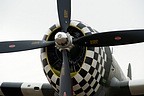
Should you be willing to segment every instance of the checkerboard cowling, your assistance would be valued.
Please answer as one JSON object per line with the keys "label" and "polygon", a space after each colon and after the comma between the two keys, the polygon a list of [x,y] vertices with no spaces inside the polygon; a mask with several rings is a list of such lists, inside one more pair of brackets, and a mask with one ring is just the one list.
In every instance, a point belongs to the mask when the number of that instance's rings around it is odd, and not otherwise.
{"label": "checkerboard cowling", "polygon": [[75,75],[72,79],[73,83],[73,89],[76,95],[77,93],[77,96],[81,96],[85,95],[89,96],[93,96],[97,91],[100,86],[100,81],[102,77],[103,79],[105,72],[105,70],[104,65],[107,60],[107,57],[105,53],[105,49],[100,47],[89,47],[86,54],[86,58],[85,62],[82,67],[79,73]]}
{"label": "checkerboard cowling", "polygon": [[[86,58],[84,64],[83,64],[81,69],[78,74],[77,74],[72,78],[72,82],[73,86],[74,95],[80,96],[84,96],[84,95],[88,96],[92,96],[96,93],[100,86],[100,79],[101,81],[104,76],[105,72],[105,70],[104,66],[107,61],[107,56],[105,50],[105,48],[101,47],[88,47],[86,54]],[[52,86],[56,91],[57,92],[59,92],[59,79],[50,69],[50,67],[48,61],[46,59],[47,55],[44,48],[43,50],[42,48],[41,53],[41,59],[43,64],[43,68],[46,75],[49,81]],[[82,30],[86,35],[88,34],[92,34],[96,32],[90,27],[86,25],[81,22],[77,21],[71,21],[71,25],[74,26],[75,26]],[[48,35],[48,33],[52,31],[60,25],[55,25],[51,27],[48,32],[44,37],[43,39],[46,40],[46,38]]]}

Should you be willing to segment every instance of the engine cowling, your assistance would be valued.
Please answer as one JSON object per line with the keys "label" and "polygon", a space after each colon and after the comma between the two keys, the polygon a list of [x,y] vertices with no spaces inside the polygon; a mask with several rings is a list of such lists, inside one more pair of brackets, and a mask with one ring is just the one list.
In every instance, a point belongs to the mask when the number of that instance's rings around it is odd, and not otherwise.
{"label": "engine cowling", "polygon": [[[68,55],[69,57],[71,75],[72,81],[73,91],[74,95],[81,96],[87,95],[88,96],[92,96],[97,92],[100,87],[100,82],[105,82],[105,79],[104,79],[106,71],[105,66],[105,65],[107,62],[107,55],[104,47],[86,47],[75,45],[74,46],[71,50]],[[48,80],[57,93],[59,93],[59,89],[60,73],[61,68],[62,64],[62,58],[61,54],[54,44],[53,46],[43,48],[41,51],[41,58],[43,66],[44,72]],[[79,21],[71,21],[70,25],[68,29],[69,34],[75,38],[90,34],[96,33],[98,32],[94,30],[90,27],[86,25]],[[48,41],[54,40],[54,38],[55,34],[61,30],[60,27],[60,25],[56,24],[49,28],[49,29],[46,35],[44,35],[43,40],[47,40]]]}

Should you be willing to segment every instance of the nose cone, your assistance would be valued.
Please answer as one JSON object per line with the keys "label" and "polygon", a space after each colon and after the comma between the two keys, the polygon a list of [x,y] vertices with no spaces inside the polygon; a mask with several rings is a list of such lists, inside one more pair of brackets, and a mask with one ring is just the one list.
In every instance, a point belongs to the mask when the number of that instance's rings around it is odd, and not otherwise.
{"label": "nose cone", "polygon": [[63,46],[66,45],[68,41],[68,37],[67,37],[66,33],[62,32],[58,32],[55,36],[55,42],[59,45]]}

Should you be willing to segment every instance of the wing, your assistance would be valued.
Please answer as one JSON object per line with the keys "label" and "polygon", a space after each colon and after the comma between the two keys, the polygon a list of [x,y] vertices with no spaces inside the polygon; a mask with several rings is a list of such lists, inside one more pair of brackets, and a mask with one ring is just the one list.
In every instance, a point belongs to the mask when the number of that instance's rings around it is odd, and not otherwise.
{"label": "wing", "polygon": [[55,92],[53,88],[52,88],[50,84],[46,83],[19,83],[15,82],[17,83],[7,82],[4,82],[0,83],[0,96],[56,96],[54,95],[55,93]]}
{"label": "wing", "polygon": [[114,78],[113,78],[111,82],[111,92],[109,93],[112,93],[111,96],[144,96],[144,80],[137,80],[123,81],[119,81],[118,79]]}

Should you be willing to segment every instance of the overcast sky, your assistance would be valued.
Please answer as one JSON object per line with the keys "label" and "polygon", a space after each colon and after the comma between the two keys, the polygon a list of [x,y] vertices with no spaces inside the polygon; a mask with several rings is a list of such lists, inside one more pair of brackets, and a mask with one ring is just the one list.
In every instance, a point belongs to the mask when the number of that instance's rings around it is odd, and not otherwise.
{"label": "overcast sky", "polygon": [[[0,0],[0,41],[21,40],[34,40],[36,39],[41,40],[43,36],[50,26],[51,27],[53,24],[58,23],[58,17],[57,13],[56,0],[4,0]],[[113,30],[136,29],[144,29],[144,0],[72,0],[72,20],[78,20],[82,21],[98,31],[103,32]],[[48,82],[42,70],[42,66],[40,58],[40,49],[30,51],[14,53],[0,54],[0,82],[4,81],[23,82]],[[126,75],[128,63],[132,63],[133,79],[144,79],[144,43],[139,44],[129,45],[113,47],[113,54]]]}

